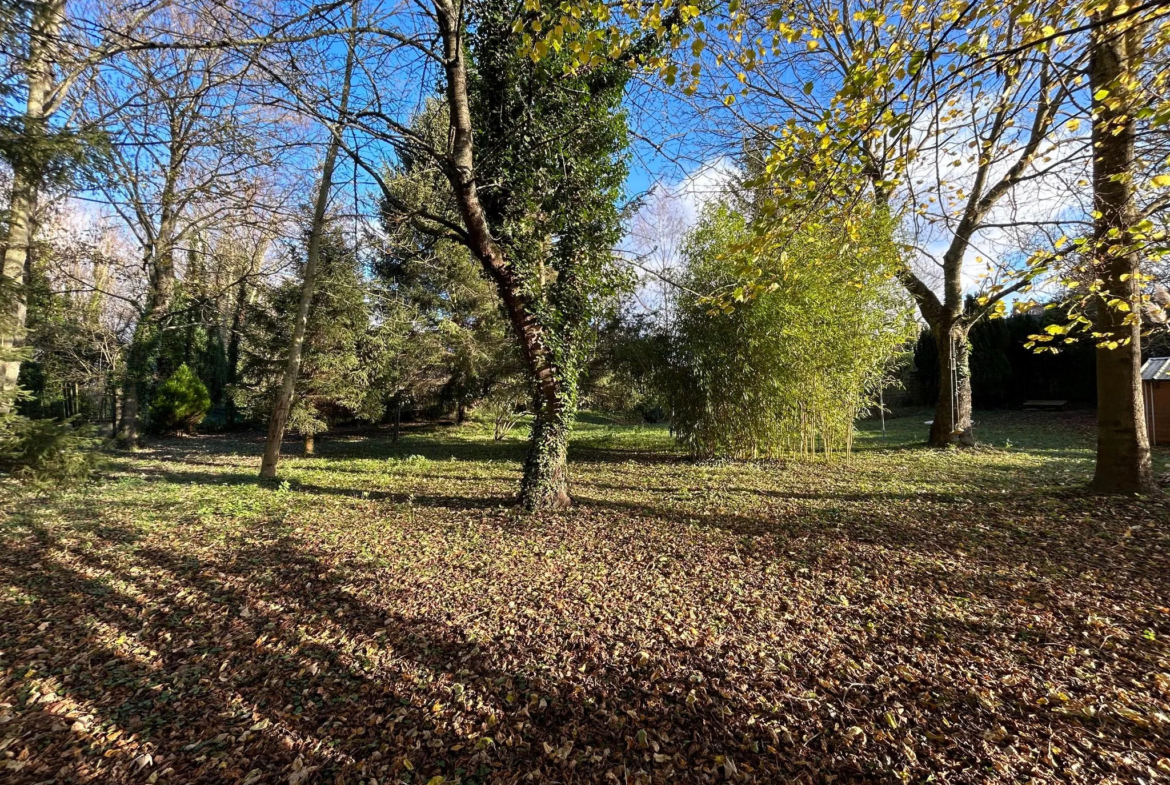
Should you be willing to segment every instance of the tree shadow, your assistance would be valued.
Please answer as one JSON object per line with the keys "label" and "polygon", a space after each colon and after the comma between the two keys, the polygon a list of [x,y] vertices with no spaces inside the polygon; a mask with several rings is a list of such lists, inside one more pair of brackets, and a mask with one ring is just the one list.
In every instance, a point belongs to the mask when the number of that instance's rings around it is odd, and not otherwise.
{"label": "tree shadow", "polygon": [[[32,783],[52,778],[138,784],[153,772],[184,782],[284,782],[303,770],[306,782],[427,781],[437,776],[466,783],[497,781],[622,782],[866,782],[889,781],[901,770],[914,780],[932,771],[985,772],[989,753],[982,745],[926,737],[948,724],[970,740],[992,733],[996,744],[1012,744],[1014,723],[1045,723],[1063,737],[1084,735],[1087,720],[1053,715],[1022,701],[997,707],[981,702],[977,685],[849,672],[849,650],[789,659],[784,669],[762,665],[768,646],[750,653],[718,640],[653,647],[591,631],[589,620],[563,631],[541,625],[539,602],[530,627],[473,636],[468,618],[496,611],[492,598],[465,607],[407,604],[414,587],[282,527],[261,526],[220,546],[183,552],[145,539],[133,528],[105,522],[68,541],[27,515],[8,527],[0,574],[8,591],[0,633],[3,697],[14,713],[4,732],[18,769],[7,768],[5,782]],[[804,564],[836,569],[828,544],[835,538],[899,541],[896,521],[865,524],[846,515],[834,529],[822,521],[710,515],[700,522],[756,539],[749,557],[797,570]],[[895,606],[879,617],[867,645],[878,651],[929,651],[943,644],[974,652],[1007,632],[986,619],[930,618],[925,626],[908,623]],[[678,521],[701,518],[694,513],[580,498],[583,507]],[[949,571],[924,568],[896,578],[907,592],[955,577]],[[1165,744],[1151,730],[1110,728],[1110,737],[1156,751]],[[1004,591],[996,599],[1019,599],[1019,590],[974,580],[949,591]],[[863,606],[842,613],[840,624],[854,624]]]}

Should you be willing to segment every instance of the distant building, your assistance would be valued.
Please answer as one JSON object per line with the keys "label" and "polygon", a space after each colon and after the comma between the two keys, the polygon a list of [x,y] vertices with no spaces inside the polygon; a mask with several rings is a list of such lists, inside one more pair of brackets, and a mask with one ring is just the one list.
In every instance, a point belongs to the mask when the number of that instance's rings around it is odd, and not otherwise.
{"label": "distant building", "polygon": [[1146,422],[1151,444],[1170,444],[1170,357],[1152,357],[1144,363],[1141,371]]}

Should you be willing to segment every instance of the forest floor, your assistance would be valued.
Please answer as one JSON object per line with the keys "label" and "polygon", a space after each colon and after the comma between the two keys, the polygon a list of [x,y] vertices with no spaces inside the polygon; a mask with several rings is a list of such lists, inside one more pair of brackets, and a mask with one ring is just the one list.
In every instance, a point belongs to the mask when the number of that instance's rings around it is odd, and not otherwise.
{"label": "forest floor", "polygon": [[384,432],[341,432],[319,439],[319,457],[282,463],[282,484],[255,482],[262,436],[211,436],[161,441],[135,456],[113,456],[102,481],[77,492],[9,497],[0,513],[0,781],[7,783],[356,783],[991,782],[1139,783],[1170,780],[1170,502],[1163,498],[1104,499],[1084,493],[1092,467],[1093,424],[1087,414],[980,413],[977,426],[986,446],[965,453],[917,448],[926,413],[893,420],[885,437],[869,422],[853,456],[825,462],[693,462],[674,449],[664,428],[621,426],[585,417],[572,447],[573,510],[521,516],[508,503],[518,484],[522,438],[494,444],[480,426],[416,428],[395,446]]}

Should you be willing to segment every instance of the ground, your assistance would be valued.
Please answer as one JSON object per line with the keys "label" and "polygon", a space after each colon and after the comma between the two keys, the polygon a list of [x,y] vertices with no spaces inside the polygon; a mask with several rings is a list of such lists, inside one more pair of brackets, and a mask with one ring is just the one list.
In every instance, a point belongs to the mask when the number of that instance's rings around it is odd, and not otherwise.
{"label": "ground", "polygon": [[308,783],[1013,782],[1139,783],[1170,780],[1170,511],[1164,498],[1103,499],[1083,491],[1092,468],[1092,426],[1086,414],[986,413],[976,419],[985,446],[973,452],[935,451],[912,445],[926,433],[921,413],[891,421],[888,436],[868,422],[853,455],[828,462],[695,462],[676,452],[662,427],[625,427],[585,417],[572,444],[573,510],[525,517],[508,504],[518,485],[522,440],[493,443],[480,426],[415,428],[395,447],[384,431],[338,433],[318,440],[319,457],[285,461],[280,485],[256,484],[261,436],[212,436],[162,441],[139,455],[114,457],[102,481],[80,491],[10,497],[0,519],[0,782]]}

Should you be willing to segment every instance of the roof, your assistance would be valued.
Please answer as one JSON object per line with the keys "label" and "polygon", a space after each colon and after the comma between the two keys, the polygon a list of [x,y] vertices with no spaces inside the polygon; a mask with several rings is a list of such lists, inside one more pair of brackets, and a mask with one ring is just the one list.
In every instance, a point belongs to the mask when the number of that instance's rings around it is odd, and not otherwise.
{"label": "roof", "polygon": [[1143,364],[1141,371],[1143,381],[1157,381],[1166,380],[1170,381],[1170,357],[1152,357]]}

